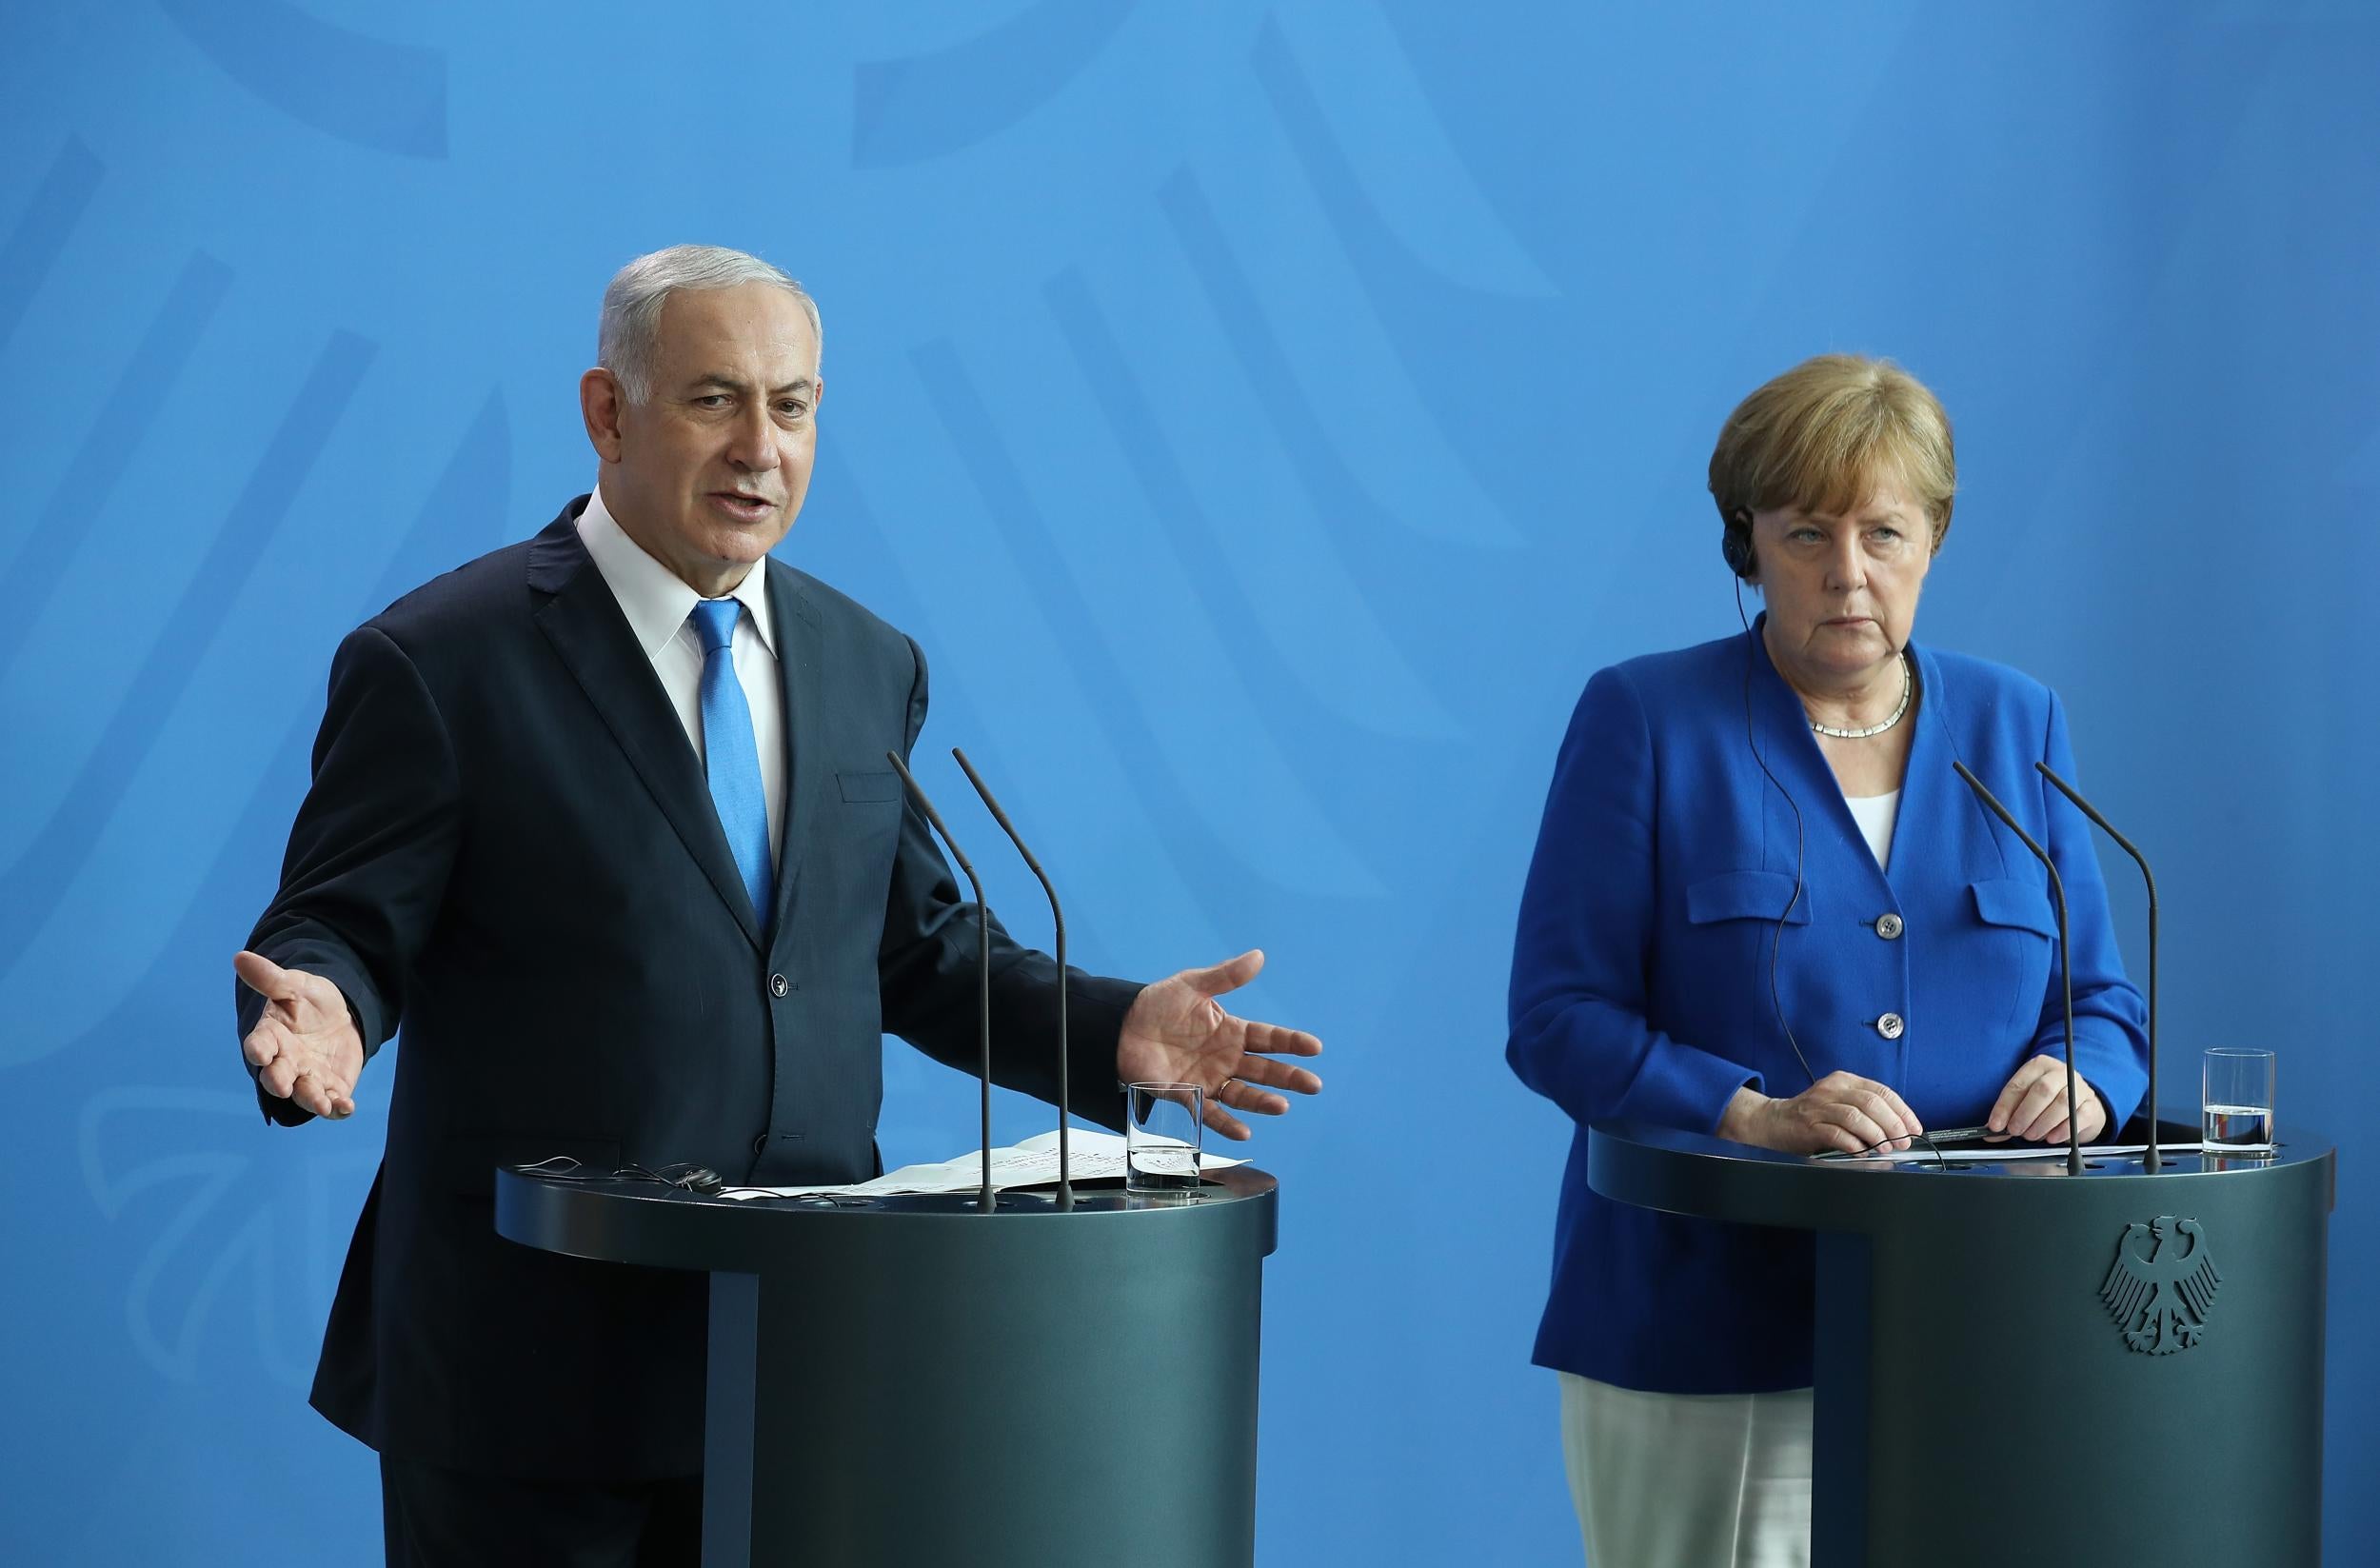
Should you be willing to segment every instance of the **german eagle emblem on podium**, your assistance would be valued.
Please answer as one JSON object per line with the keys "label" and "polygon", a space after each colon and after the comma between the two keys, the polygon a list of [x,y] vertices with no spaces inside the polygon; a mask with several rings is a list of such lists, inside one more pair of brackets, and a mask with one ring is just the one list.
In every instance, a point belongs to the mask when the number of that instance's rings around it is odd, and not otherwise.
{"label": "german eagle emblem on podium", "polygon": [[2128,1225],[2117,1244],[2116,1257],[2100,1289],[2100,1297],[2132,1350],[2153,1355],[2168,1355],[2191,1348],[2201,1340],[2221,1277],[2213,1262],[2203,1228],[2197,1221],[2168,1216]]}

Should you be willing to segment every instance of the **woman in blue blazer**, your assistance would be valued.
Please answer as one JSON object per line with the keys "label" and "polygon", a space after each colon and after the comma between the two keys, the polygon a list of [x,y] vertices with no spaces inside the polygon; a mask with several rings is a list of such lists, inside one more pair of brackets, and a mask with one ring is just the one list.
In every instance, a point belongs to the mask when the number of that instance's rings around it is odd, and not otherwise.
{"label": "woman in blue blazer", "polygon": [[1951,765],[1963,761],[2051,852],[2068,891],[2081,1135],[2089,1140],[2129,1119],[2146,1087],[2142,1001],[2122,973],[2101,878],[2078,815],[2053,810],[2034,761],[2074,776],[2063,711],[2053,693],[2015,670],[1911,642],[1921,586],[1950,523],[1955,477],[1950,425],[1931,392],[1889,362],[1822,355],[1749,396],[1724,426],[1709,469],[1729,565],[1762,594],[1765,611],[1743,635],[1616,665],[1590,680],[1562,745],[1520,911],[1511,988],[1508,1059],[1517,1074],[1577,1122],[1558,1206],[1553,1284],[1534,1360],[1562,1374],[1565,1449],[1591,1560],[1636,1565],[1807,1561],[1814,1248],[1808,1235],[1674,1217],[1607,1201],[1587,1187],[1585,1125],[1598,1119],[1638,1120],[1796,1153],[1899,1147],[1929,1126],[1980,1123],[2027,1141],[2066,1139],[2063,1012],[2054,918],[2042,867],[1974,799]]}

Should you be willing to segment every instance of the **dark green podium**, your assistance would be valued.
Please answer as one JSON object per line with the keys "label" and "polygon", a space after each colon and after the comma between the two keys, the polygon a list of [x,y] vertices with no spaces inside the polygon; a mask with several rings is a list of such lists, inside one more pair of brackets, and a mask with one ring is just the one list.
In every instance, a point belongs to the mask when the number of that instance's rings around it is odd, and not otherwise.
{"label": "dark green podium", "polygon": [[[2302,1134],[2261,1159],[2169,1154],[2155,1176],[2136,1158],[2096,1159],[2077,1177],[2059,1159],[2013,1161],[1981,1152],[1908,1164],[1807,1160],[1672,1130],[1601,1122],[1590,1128],[1589,1184],[1615,1201],[1683,1215],[1814,1231],[1817,1243],[1813,1544],[1819,1568],[1903,1564],[2105,1568],[2112,1564],[2314,1564],[2319,1558],[2327,1222],[2335,1193],[2332,1150]],[[2169,1124],[2163,1136],[2195,1143],[2196,1130]]]}
{"label": "dark green podium", "polygon": [[1145,1568],[1241,1568],[1253,1562],[1261,1262],[1276,1244],[1276,1181],[1240,1166],[1215,1174],[1191,1199],[1133,1200],[1119,1190],[1080,1190],[1069,1212],[1040,1193],[1008,1193],[990,1216],[965,1197],[732,1201],[636,1182],[561,1183],[507,1169],[498,1172],[496,1228],[514,1241],[586,1259],[704,1271],[710,1275],[704,1531],[704,1566],[869,1564],[869,1568],[1001,1568],[1115,1560]]}

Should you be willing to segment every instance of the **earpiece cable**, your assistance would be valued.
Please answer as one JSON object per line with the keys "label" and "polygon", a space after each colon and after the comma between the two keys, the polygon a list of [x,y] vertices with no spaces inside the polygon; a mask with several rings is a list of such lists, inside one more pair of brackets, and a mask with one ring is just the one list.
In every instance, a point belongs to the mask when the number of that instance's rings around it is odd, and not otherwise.
{"label": "earpiece cable", "polygon": [[1786,1019],[1782,1006],[1778,977],[1778,961],[1783,930],[1802,896],[1806,830],[1800,808],[1765,762],[1756,744],[1752,697],[1754,664],[1753,632],[1743,607],[1740,574],[1735,582],[1735,603],[1746,639],[1743,694],[1748,746],[1762,774],[1793,811],[1796,833],[1796,859],[1793,890],[1787,905],[1776,918],[1773,931],[1768,978],[1771,1000],[1776,1022],[1813,1086],[1818,1082]]}

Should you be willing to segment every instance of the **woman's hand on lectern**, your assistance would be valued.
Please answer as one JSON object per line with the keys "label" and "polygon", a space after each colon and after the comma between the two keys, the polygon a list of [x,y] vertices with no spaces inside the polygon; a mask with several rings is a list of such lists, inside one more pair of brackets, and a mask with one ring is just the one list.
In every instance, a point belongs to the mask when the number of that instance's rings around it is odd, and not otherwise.
{"label": "woman's hand on lectern", "polygon": [[[1992,1131],[2018,1139],[2052,1143],[2068,1141],[2066,1085],[2067,1070],[2062,1061],[2051,1056],[2035,1056],[2019,1068],[2002,1090],[1986,1122]],[[2107,1130],[2107,1111],[2096,1091],[2077,1072],[2074,1076],[2079,1141],[2090,1141]]]}
{"label": "woman's hand on lectern", "polygon": [[242,1045],[248,1061],[258,1066],[257,1082],[268,1094],[288,1100],[316,1116],[342,1120],[355,1111],[352,1090],[364,1064],[363,1046],[345,996],[333,982],[310,972],[283,968],[252,951],[236,953],[233,965],[240,980],[266,999],[264,1013]]}
{"label": "woman's hand on lectern", "polygon": [[1196,1082],[1205,1091],[1204,1124],[1235,1141],[1251,1137],[1248,1127],[1231,1113],[1279,1115],[1288,1110],[1288,1102],[1275,1089],[1308,1095],[1319,1092],[1322,1081],[1310,1070],[1273,1059],[1279,1056],[1311,1057],[1322,1051],[1321,1042],[1313,1034],[1235,1017],[1215,999],[1252,981],[1264,965],[1261,950],[1252,950],[1217,965],[1182,971],[1143,988],[1125,1018],[1119,1040],[1116,1066],[1121,1082]]}
{"label": "woman's hand on lectern", "polygon": [[1891,1086],[1846,1072],[1833,1072],[1796,1096],[1772,1099],[1747,1086],[1737,1089],[1716,1127],[1718,1136],[1735,1141],[1795,1154],[1830,1152],[1857,1153],[1904,1148],[1925,1129],[1915,1114]]}

